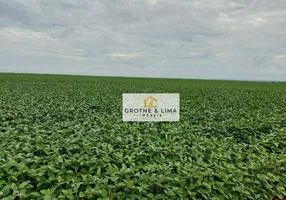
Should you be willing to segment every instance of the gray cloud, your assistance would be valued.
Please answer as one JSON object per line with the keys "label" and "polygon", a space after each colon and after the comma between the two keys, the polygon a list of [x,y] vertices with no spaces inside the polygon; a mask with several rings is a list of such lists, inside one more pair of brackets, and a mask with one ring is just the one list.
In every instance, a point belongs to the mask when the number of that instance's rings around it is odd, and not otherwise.
{"label": "gray cloud", "polygon": [[273,80],[286,80],[286,2],[282,0],[271,1],[267,0],[219,0],[215,1],[207,0],[179,0],[175,1],[167,0],[83,0],[79,1],[61,0],[0,0],[0,71],[79,74],[102,75],[164,77],[199,78]]}

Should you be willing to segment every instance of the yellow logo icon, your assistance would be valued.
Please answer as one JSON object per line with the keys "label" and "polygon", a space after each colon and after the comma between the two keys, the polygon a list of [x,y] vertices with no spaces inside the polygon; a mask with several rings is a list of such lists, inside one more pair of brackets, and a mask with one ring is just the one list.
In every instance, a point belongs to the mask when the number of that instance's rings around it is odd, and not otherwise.
{"label": "yellow logo icon", "polygon": [[147,108],[156,108],[157,106],[156,107],[157,99],[152,96],[150,96],[144,100],[144,107]]}

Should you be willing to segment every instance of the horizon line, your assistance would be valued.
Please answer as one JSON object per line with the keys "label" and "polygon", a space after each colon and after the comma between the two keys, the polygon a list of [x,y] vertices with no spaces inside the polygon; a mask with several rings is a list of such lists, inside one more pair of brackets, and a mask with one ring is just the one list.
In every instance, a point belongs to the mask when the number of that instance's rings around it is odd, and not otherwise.
{"label": "horizon line", "polygon": [[229,81],[248,82],[256,82],[275,83],[285,83],[286,81],[278,80],[263,80],[241,79],[232,79],[212,78],[198,78],[192,77],[188,78],[172,77],[150,77],[130,76],[119,76],[103,75],[83,74],[79,74],[59,73],[51,73],[31,72],[1,72],[0,70],[0,74],[14,74],[33,75],[42,75],[69,76],[74,76],[93,77],[104,77],[109,78],[107,77],[114,78],[132,78],[151,79],[168,79],[175,80],[173,79],[184,80],[193,80],[212,81]]}

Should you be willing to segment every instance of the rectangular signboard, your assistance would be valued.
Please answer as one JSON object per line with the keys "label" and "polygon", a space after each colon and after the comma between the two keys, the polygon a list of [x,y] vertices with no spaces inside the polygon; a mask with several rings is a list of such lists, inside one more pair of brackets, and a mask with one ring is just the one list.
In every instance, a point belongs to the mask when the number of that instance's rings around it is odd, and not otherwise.
{"label": "rectangular signboard", "polygon": [[169,122],[179,121],[180,115],[180,95],[177,93],[123,93],[123,121],[171,121]]}

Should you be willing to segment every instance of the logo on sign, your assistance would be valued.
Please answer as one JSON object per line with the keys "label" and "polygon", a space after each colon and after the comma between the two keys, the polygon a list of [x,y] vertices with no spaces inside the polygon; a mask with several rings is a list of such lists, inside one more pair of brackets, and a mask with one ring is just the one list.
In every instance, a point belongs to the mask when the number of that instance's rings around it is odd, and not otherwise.
{"label": "logo on sign", "polygon": [[155,108],[158,106],[154,105],[157,103],[157,99],[152,96],[150,96],[144,100],[144,107],[147,108]]}
{"label": "logo on sign", "polygon": [[144,93],[124,93],[123,96],[123,121],[179,121],[179,94],[161,93],[148,94]]}

